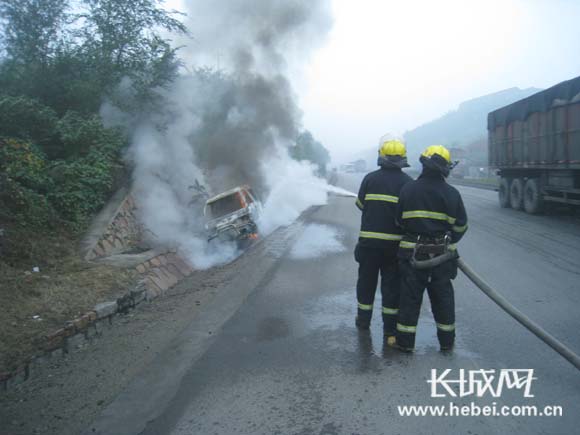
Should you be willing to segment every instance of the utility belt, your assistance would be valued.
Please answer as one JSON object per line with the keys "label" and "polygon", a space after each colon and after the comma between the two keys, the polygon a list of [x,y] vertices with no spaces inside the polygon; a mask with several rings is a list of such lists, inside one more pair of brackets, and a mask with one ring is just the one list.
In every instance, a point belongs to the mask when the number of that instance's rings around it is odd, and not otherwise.
{"label": "utility belt", "polygon": [[399,250],[399,258],[408,260],[413,268],[418,269],[428,269],[439,265],[445,262],[458,257],[455,244],[451,244],[451,236],[447,233],[442,234],[429,235],[417,234],[408,234],[404,236],[400,243]]}

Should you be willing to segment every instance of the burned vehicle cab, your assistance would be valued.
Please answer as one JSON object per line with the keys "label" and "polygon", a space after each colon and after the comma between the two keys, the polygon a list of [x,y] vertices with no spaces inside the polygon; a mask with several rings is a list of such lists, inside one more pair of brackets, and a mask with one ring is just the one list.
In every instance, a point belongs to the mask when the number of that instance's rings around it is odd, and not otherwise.
{"label": "burned vehicle cab", "polygon": [[240,186],[222,193],[207,200],[204,209],[204,214],[208,220],[206,226],[208,233],[208,242],[216,239],[224,241],[236,241],[240,247],[244,247],[249,244],[254,240],[258,238],[258,229],[256,223],[262,207],[248,186]]}

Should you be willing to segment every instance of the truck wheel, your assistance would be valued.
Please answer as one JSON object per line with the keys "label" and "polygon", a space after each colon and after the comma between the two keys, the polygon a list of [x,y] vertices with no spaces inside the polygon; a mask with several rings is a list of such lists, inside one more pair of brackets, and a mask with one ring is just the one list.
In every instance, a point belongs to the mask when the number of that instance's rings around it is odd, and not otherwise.
{"label": "truck wheel", "polygon": [[510,191],[510,203],[511,207],[515,210],[521,210],[523,207],[523,180],[520,178],[516,178],[511,182]]}
{"label": "truck wheel", "polygon": [[543,197],[541,192],[539,180],[535,178],[531,178],[526,181],[524,188],[523,198],[525,211],[530,214],[536,214],[541,213],[544,205]]}
{"label": "truck wheel", "polygon": [[499,188],[499,201],[500,207],[505,208],[509,208],[510,206],[510,194],[509,196],[510,188],[510,183],[509,179],[505,178],[502,177],[500,181]]}

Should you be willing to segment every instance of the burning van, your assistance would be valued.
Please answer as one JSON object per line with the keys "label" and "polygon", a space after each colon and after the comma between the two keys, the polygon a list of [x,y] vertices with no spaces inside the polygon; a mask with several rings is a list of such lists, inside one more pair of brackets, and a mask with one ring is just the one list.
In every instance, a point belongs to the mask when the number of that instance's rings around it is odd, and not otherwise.
{"label": "burning van", "polygon": [[215,239],[226,241],[235,241],[241,246],[245,246],[258,237],[257,220],[261,211],[261,205],[251,190],[248,186],[240,186],[222,193],[207,200],[204,209],[204,214],[208,220],[206,226],[208,233],[208,241]]}

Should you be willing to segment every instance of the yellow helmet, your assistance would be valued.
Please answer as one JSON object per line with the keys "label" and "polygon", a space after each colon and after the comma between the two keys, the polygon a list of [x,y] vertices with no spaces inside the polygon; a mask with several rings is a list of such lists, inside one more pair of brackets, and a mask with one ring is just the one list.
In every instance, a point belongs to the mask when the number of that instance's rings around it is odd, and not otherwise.
{"label": "yellow helmet", "polygon": [[388,156],[397,156],[406,157],[406,148],[404,143],[398,140],[387,140],[380,145],[379,152],[379,156],[383,157]]}
{"label": "yellow helmet", "polygon": [[450,153],[448,149],[441,145],[432,145],[428,147],[427,147],[423,153],[420,155],[427,158],[431,158],[434,155],[438,155],[443,158],[446,162],[450,164],[451,162],[451,157]]}
{"label": "yellow helmet", "polygon": [[420,161],[423,165],[426,168],[440,172],[445,177],[447,177],[454,166],[451,161],[451,156],[448,149],[441,145],[433,145],[428,147],[420,156]]}

